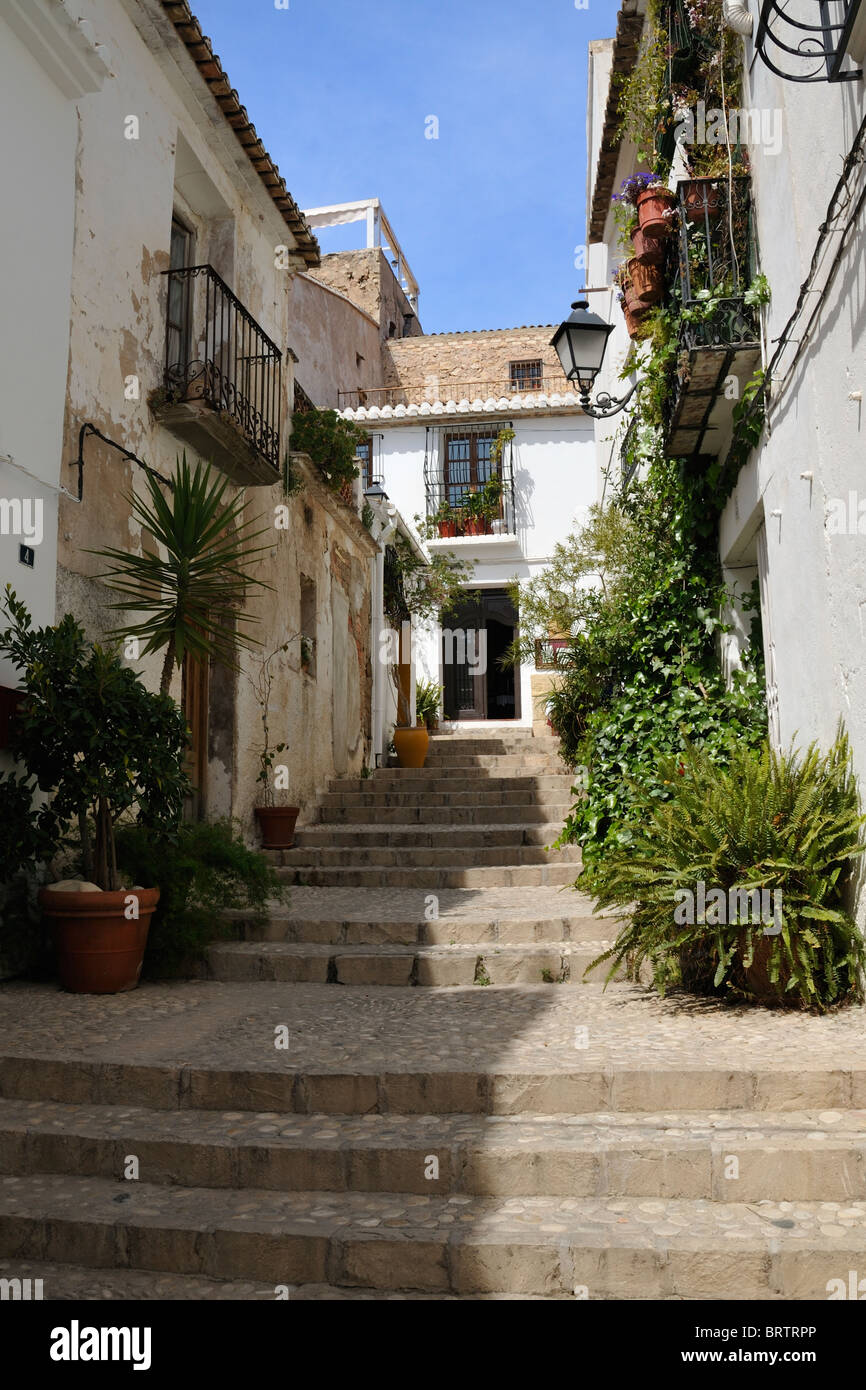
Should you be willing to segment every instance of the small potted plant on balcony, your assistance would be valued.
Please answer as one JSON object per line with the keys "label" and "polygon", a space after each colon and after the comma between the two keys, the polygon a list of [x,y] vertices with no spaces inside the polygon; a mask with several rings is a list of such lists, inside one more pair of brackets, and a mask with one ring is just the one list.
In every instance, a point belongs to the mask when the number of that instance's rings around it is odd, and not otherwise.
{"label": "small potted plant on balcony", "polygon": [[[62,986],[76,993],[116,993],[137,987],[151,918],[159,898],[159,889],[123,885],[117,863],[116,828],[120,819],[134,817],[143,827],[170,835],[179,826],[189,785],[185,769],[188,734],[182,712],[168,696],[150,692],[114,650],[89,645],[79,624],[68,614],[55,626],[34,630],[28,613],[8,585],[2,610],[10,624],[0,636],[0,650],[23,673],[25,692],[10,735],[10,751],[43,795],[51,798],[36,814],[43,839],[56,850],[74,845],[85,877],[61,880],[40,890],[37,899],[54,938]],[[77,829],[77,844],[69,836]]]}
{"label": "small potted plant on balcony", "polygon": [[458,533],[458,527],[459,517],[447,499],[441,502],[431,520],[440,538],[454,538]]}
{"label": "small potted plant on balcony", "polygon": [[[299,807],[277,803],[276,793],[285,789],[276,783],[281,774],[281,766],[275,767],[276,757],[289,746],[283,741],[271,746],[270,714],[273,684],[277,676],[279,660],[288,650],[297,633],[266,656],[256,658],[258,664],[254,674],[247,677],[259,708],[262,732],[259,755],[259,770],[256,781],[262,788],[262,801],[253,808],[259,828],[263,849],[286,849],[292,847]],[[306,639],[300,638],[302,649]]]}
{"label": "small potted plant on balcony", "polygon": [[629,337],[633,339],[638,336],[640,323],[648,314],[650,306],[642,302],[634,292],[628,274],[627,267],[623,263],[613,275],[613,281],[617,291],[617,297],[623,312]]}
{"label": "small potted plant on balcony", "polygon": [[664,291],[664,276],[661,264],[647,264],[637,258],[633,258],[626,263],[626,272],[630,289],[630,297],[637,300],[643,306],[656,304],[662,299]]}
{"label": "small potted plant on balcony", "polygon": [[468,536],[476,536],[490,533],[490,522],[488,516],[488,507],[482,487],[472,491],[466,496],[464,504],[464,534]]}

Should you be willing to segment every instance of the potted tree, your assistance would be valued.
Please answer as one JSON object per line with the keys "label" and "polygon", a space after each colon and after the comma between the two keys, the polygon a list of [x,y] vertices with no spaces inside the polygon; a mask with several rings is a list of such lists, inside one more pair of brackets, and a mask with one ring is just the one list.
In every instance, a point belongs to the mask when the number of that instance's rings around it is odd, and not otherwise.
{"label": "potted tree", "polygon": [[253,808],[259,827],[263,849],[288,849],[294,844],[294,831],[300,807],[277,804],[276,792],[286,790],[276,785],[274,767],[277,756],[287,748],[285,741],[271,745],[270,715],[272,690],[280,657],[288,651],[292,637],[265,657],[258,659],[258,668],[254,675],[247,676],[259,707],[262,735],[259,756],[260,769],[256,780],[262,789],[262,801]]}
{"label": "potted tree", "polygon": [[33,780],[33,789],[51,800],[33,813],[43,836],[57,850],[71,829],[76,829],[84,879],[65,879],[40,890],[37,899],[55,940],[61,983],[73,992],[116,993],[137,987],[151,917],[159,898],[159,889],[123,884],[118,870],[115,831],[121,817],[134,817],[141,826],[170,835],[180,822],[189,785],[185,770],[187,731],[181,711],[168,696],[149,692],[115,651],[87,643],[83,630],[70,614],[53,627],[33,629],[28,612],[8,585],[2,610],[9,624],[0,636],[0,651],[23,672],[24,694],[11,730],[10,751]]}

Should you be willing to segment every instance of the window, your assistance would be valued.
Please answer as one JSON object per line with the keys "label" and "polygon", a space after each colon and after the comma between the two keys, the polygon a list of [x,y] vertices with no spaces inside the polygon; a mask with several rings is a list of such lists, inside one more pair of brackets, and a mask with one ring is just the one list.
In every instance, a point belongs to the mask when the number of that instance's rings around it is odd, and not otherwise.
{"label": "window", "polygon": [[534,390],[540,390],[542,386],[543,364],[541,358],[532,360],[514,361],[509,364],[511,386],[518,391],[522,392]]}
{"label": "window", "polygon": [[462,505],[468,494],[481,486],[500,471],[491,458],[491,452],[498,433],[497,429],[486,433],[467,432],[446,434],[444,441],[444,475],[445,497],[453,508]]}
{"label": "window", "polygon": [[[189,278],[169,276],[167,319],[167,368],[181,368],[185,370],[189,361],[189,349],[191,306]],[[172,221],[170,249],[170,270],[180,270],[188,268],[192,263],[192,233],[175,217]]]}
{"label": "window", "polygon": [[356,447],[355,463],[359,470],[362,487],[362,491],[366,491],[375,484],[383,484],[380,448],[382,435],[368,435],[365,440]]}

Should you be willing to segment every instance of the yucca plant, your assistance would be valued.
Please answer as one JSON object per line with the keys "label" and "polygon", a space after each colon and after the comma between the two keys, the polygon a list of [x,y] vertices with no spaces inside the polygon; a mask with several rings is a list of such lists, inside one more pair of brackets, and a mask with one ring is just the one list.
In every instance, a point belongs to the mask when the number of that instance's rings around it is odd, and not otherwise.
{"label": "yucca plant", "polygon": [[250,544],[268,530],[252,531],[244,516],[246,503],[243,495],[224,502],[227,478],[214,475],[210,465],[199,461],[191,471],[185,453],[177,463],[172,491],[167,494],[154,474],[146,474],[147,496],[125,495],[133,517],[164,550],[137,555],[118,549],[91,551],[112,564],[100,577],[126,598],[110,607],[148,615],[141,622],[115,629],[111,636],[134,637],[143,642],[142,655],[165,649],[160,693],[168,694],[174,668],[180,668],[187,653],[197,662],[213,657],[235,668],[237,647],[256,646],[256,637],[243,629],[258,619],[242,611],[249,588],[271,588],[251,572],[251,566],[268,547]]}
{"label": "yucca plant", "polygon": [[[619,907],[629,912],[613,946],[588,967],[612,960],[608,981],[623,963],[633,979],[647,963],[659,992],[680,982],[704,992],[729,992],[766,1003],[784,1003],[822,1010],[845,999],[862,997],[863,940],[843,900],[854,857],[865,852],[857,784],[851,768],[848,740],[840,726],[833,747],[824,755],[814,743],[803,753],[774,751],[768,743],[757,749],[739,748],[724,767],[690,744],[681,755],[664,762],[663,779],[667,800],[644,796],[644,815],[629,848],[609,853],[593,877],[598,909]],[[772,921],[743,908],[758,901],[774,903]],[[690,914],[684,905],[697,898],[698,910]]]}

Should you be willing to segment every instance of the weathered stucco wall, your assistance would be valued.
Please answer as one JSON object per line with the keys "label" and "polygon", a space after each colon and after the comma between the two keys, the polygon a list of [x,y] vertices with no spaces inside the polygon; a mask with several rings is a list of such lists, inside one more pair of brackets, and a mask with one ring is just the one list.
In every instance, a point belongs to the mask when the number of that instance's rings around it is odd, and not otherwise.
{"label": "weathered stucco wall", "polygon": [[[150,49],[120,6],[103,0],[83,0],[81,7],[112,54],[115,80],[103,94],[80,102],[72,303],[63,460],[75,457],[80,424],[86,420],[167,475],[185,445],[154,417],[148,398],[162,383],[170,235],[173,212],[180,212],[195,234],[194,263],[211,263],[283,355],[281,415],[282,451],[287,449],[292,370],[287,350],[301,334],[302,347],[323,342],[326,329],[300,326],[294,315],[290,276],[275,248],[293,244],[289,230],[260,181],[248,178],[234,133],[213,124],[197,103],[208,100],[207,88],[194,70],[187,85],[154,38]],[[288,800],[306,813],[335,770],[359,771],[367,753],[369,693],[369,568],[375,547],[352,508],[333,497],[301,463],[302,492],[286,500],[281,484],[247,487],[248,514],[273,528],[273,545],[257,564],[257,573],[272,589],[254,596],[262,654],[275,649],[300,630],[301,575],[315,583],[316,676],[300,671],[299,641],[294,640],[273,698],[272,726],[287,744]],[[144,474],[95,438],[86,441],[83,503],[61,503],[57,593],[58,612],[75,611],[94,638],[121,620],[106,609],[112,596],[97,577],[104,565],[88,548],[111,546],[135,550],[149,540],[132,521],[128,493],[142,488]],[[251,835],[258,766],[258,714],[245,672],[255,668],[252,655],[239,675],[211,669],[206,807],[207,814],[236,814]],[[133,663],[151,688],[158,684],[161,656]],[[319,367],[323,380],[342,369],[342,357]],[[138,139],[124,138],[130,113],[138,117]],[[277,525],[277,508],[288,506],[288,526]],[[379,342],[372,325],[365,341]]]}
{"label": "weathered stucco wall", "polygon": [[325,286],[311,275],[300,274],[293,277],[290,286],[290,320],[291,344],[299,359],[295,369],[295,378],[318,407],[339,408],[338,392],[377,387],[383,382],[379,327],[366,312],[361,311],[342,294]]}

